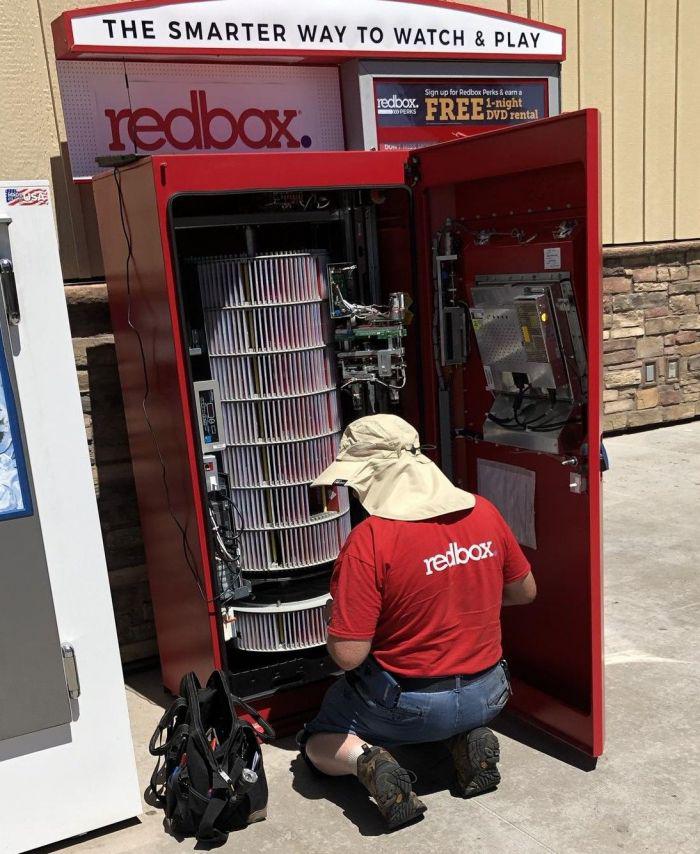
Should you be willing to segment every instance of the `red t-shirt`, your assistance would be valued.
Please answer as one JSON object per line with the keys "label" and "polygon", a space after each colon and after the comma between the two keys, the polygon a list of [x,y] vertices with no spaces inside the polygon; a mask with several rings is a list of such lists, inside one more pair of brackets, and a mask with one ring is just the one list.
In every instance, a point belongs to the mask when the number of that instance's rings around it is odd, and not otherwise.
{"label": "red t-shirt", "polygon": [[343,639],[372,640],[372,654],[385,669],[403,676],[420,677],[472,674],[494,665],[502,657],[500,615],[503,585],[523,578],[531,567],[499,511],[487,500],[478,496],[474,509],[420,521],[399,521],[370,516],[351,532],[336,562],[330,588],[334,603],[328,633]]}

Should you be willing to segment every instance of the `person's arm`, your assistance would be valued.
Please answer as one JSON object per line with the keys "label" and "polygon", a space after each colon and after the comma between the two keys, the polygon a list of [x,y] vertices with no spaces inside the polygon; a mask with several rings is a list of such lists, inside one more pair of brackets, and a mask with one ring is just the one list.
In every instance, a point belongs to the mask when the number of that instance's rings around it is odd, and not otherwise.
{"label": "person's arm", "polygon": [[504,539],[504,554],[502,606],[509,606],[530,604],[536,598],[537,592],[535,580],[531,570],[530,565],[512,531],[496,508],[494,508],[501,526]]}
{"label": "person's arm", "polygon": [[370,651],[382,605],[381,582],[375,567],[374,542],[368,525],[362,523],[353,530],[336,562],[330,586],[332,601],[327,605],[328,630],[327,649],[334,661],[343,670],[352,670],[363,662]]}
{"label": "person's arm", "polygon": [[530,604],[536,598],[537,590],[535,580],[531,571],[522,578],[513,582],[504,584],[503,590],[502,601],[503,606],[519,605]]}
{"label": "person's arm", "polygon": [[342,670],[347,671],[352,670],[357,667],[365,660],[371,649],[371,640],[353,640],[340,638],[329,634],[327,641],[327,648],[330,655],[335,662]]}

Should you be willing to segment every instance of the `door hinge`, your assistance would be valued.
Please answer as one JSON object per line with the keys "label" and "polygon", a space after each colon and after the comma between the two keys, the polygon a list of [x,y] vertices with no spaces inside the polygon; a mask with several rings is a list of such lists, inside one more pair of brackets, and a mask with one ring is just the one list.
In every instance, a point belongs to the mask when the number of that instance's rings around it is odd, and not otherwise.
{"label": "door hinge", "polygon": [[407,160],[404,167],[405,181],[406,185],[411,188],[416,186],[420,179],[420,161],[417,155],[411,155]]}
{"label": "door hinge", "polygon": [[81,692],[80,681],[77,666],[77,662],[74,649],[72,645],[64,642],[61,646],[65,678],[69,696],[72,699],[79,699]]}
{"label": "door hinge", "polygon": [[21,318],[15,278],[12,261],[8,258],[0,258],[0,280],[2,288],[9,325],[18,325]]}

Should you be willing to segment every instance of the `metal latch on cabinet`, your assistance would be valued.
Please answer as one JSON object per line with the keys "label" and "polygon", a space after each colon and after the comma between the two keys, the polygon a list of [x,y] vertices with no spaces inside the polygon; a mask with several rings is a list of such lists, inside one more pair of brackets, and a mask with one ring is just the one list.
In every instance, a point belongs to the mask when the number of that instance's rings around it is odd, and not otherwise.
{"label": "metal latch on cabinet", "polygon": [[15,278],[12,262],[9,258],[0,258],[0,279],[9,325],[18,325],[21,319]]}
{"label": "metal latch on cabinet", "polygon": [[[585,494],[587,491],[587,476],[581,471],[577,471],[571,470],[569,476],[569,484],[570,492],[577,494]],[[561,465],[572,469],[579,467],[587,471],[587,465],[575,456],[565,458],[561,461]],[[602,473],[609,470],[609,461],[606,449],[601,441],[599,455],[600,453],[600,472]],[[581,450],[583,459],[587,458],[588,448],[587,443],[584,443]]]}
{"label": "metal latch on cabinet", "polygon": [[575,467],[585,468],[585,463],[582,463],[577,456],[572,456],[561,460],[561,465],[572,469],[569,473],[569,488],[571,493],[578,494],[585,494],[587,491],[587,477],[580,471],[573,471]]}
{"label": "metal latch on cabinet", "polygon": [[404,166],[404,173],[406,185],[410,188],[412,188],[416,186],[420,179],[420,160],[415,154],[409,157]]}
{"label": "metal latch on cabinet", "polygon": [[70,698],[75,700],[79,698],[81,694],[81,689],[79,676],[77,666],[77,662],[74,649],[72,645],[68,643],[62,643],[61,649],[64,671],[68,693]]}

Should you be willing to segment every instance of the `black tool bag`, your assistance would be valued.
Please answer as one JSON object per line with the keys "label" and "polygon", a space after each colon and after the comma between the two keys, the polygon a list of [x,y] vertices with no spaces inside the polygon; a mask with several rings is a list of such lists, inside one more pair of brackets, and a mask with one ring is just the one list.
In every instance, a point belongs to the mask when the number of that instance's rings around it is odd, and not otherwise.
{"label": "black tool bag", "polygon": [[180,694],[159,722],[149,744],[150,753],[159,758],[151,779],[151,791],[164,810],[173,835],[196,836],[198,841],[225,843],[230,831],[266,817],[268,788],[257,734],[251,725],[237,716],[235,706],[240,706],[257,721],[268,737],[274,738],[274,731],[254,708],[232,694],[225,674],[218,669],[212,673],[205,688],[201,688],[195,673],[189,673],[182,678]]}

